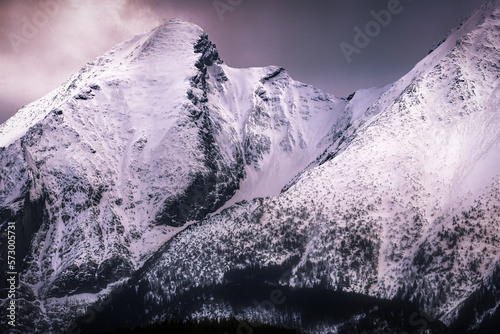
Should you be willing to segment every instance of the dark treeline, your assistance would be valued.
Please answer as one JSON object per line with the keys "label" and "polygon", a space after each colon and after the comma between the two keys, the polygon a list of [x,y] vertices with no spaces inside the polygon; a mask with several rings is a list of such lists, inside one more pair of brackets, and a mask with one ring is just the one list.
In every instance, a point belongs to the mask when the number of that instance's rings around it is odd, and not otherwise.
{"label": "dark treeline", "polygon": [[[225,276],[223,283],[210,286],[196,287],[173,296],[168,300],[158,302],[152,307],[144,302],[144,287],[126,289],[113,299],[113,303],[97,314],[96,319],[86,326],[80,321],[82,333],[219,333],[223,334],[244,333],[248,334],[263,333],[300,333],[296,328],[306,331],[314,331],[319,326],[338,326],[338,334],[365,333],[419,333],[426,329],[431,333],[450,333],[445,325],[437,320],[431,319],[415,304],[399,300],[386,300],[355,293],[333,290],[326,286],[296,289],[278,284],[287,270],[280,266],[272,266],[264,268],[254,267],[230,270]],[[242,323],[233,318],[226,320],[184,320],[208,305],[229,305],[232,314],[246,314],[250,319],[245,326],[238,328]],[[141,327],[152,320],[146,316],[149,314],[168,314],[172,317],[163,323]],[[258,305],[266,309],[265,325],[251,327],[252,319],[258,319],[262,312]],[[121,328],[129,330],[116,331]]]}
{"label": "dark treeline", "polygon": [[165,334],[169,333],[182,334],[234,334],[238,333],[267,334],[301,334],[299,330],[285,328],[266,324],[250,324],[245,321],[240,321],[234,318],[226,320],[210,320],[206,319],[199,321],[189,320],[185,321],[171,320],[158,324],[154,324],[146,326],[138,327],[134,329],[122,330],[107,332],[104,334]]}

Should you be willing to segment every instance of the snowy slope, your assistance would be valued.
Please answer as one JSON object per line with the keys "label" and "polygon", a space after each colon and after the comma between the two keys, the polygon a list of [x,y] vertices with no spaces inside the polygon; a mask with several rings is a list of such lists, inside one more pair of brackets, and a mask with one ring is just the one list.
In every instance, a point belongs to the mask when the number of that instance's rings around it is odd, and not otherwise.
{"label": "snowy slope", "polygon": [[[397,297],[417,302],[430,314],[449,324],[455,320],[462,303],[499,267],[500,218],[500,116],[499,112],[500,54],[500,7],[498,1],[490,1],[472,15],[437,48],[402,79],[379,91],[368,108],[352,113],[357,118],[344,124],[357,124],[354,132],[346,128],[337,136],[332,136],[335,126],[329,132],[331,141],[326,151],[277,196],[236,204],[179,234],[166,245],[157,259],[135,278],[131,290],[140,288],[145,293],[134,297],[146,302],[145,319],[156,320],[168,317],[169,300],[189,292],[192,287],[208,287],[223,284],[232,269],[279,266],[284,271],[291,269],[291,276],[280,281],[283,286],[296,287],[321,286],[387,298]],[[204,304],[197,315],[211,309],[222,314],[239,313],[228,304],[208,305]],[[239,316],[257,316],[250,311]],[[362,100],[370,100],[370,91]]]}

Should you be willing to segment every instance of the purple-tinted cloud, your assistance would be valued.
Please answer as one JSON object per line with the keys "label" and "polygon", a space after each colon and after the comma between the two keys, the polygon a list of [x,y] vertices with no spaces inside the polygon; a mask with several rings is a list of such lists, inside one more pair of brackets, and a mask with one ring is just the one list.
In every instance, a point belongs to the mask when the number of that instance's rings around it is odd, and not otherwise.
{"label": "purple-tinted cloud", "polygon": [[417,1],[401,0],[400,5],[405,8],[358,54],[353,55],[351,63],[347,63],[339,45],[342,41],[352,44],[355,26],[362,27],[373,18],[369,11],[385,9],[391,0],[330,1],[260,0],[128,0],[124,1],[106,0],[5,0],[0,3],[0,123],[4,121],[23,105],[35,100],[56,87],[86,63],[127,38],[146,31],[170,18],[179,18],[199,24],[218,46],[221,56],[229,66],[240,67],[276,65],[285,67],[295,79],[311,84],[338,96],[344,96],[359,88],[384,85],[399,78],[427,53],[428,49],[475,8],[482,4],[484,0],[421,0]]}

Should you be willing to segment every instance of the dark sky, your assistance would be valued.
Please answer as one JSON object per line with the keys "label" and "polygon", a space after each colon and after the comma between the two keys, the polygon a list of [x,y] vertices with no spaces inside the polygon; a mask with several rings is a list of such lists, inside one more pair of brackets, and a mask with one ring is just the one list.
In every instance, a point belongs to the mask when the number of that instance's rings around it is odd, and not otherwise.
{"label": "dark sky", "polygon": [[[276,65],[285,67],[294,79],[310,84],[337,96],[346,96],[357,89],[384,85],[396,80],[407,72],[425,55],[432,46],[486,0],[308,0],[65,0],[0,0],[0,124],[13,115],[21,106],[39,98],[59,85],[88,62],[120,42],[134,35],[145,32],[169,19],[178,18],[198,24],[207,32],[211,40],[216,43],[222,58],[229,66],[242,67]],[[343,42],[354,47],[355,28],[365,29],[374,20],[371,11],[379,13],[392,9],[391,17],[380,15],[385,26],[371,24],[371,36],[367,46],[359,44],[356,53],[352,53],[348,63],[340,46]]]}

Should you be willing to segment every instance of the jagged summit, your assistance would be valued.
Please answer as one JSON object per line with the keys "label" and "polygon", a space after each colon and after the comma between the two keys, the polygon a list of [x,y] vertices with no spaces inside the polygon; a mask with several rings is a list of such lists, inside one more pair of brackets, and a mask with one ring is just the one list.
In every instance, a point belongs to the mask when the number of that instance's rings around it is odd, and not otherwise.
{"label": "jagged summit", "polygon": [[[63,108],[72,98],[83,100],[93,97],[100,88],[107,86],[115,86],[128,82],[138,82],[147,81],[163,85],[168,89],[176,86],[172,81],[182,84],[187,82],[196,75],[197,69],[195,64],[216,62],[223,63],[218,57],[218,51],[200,27],[194,24],[178,20],[171,20],[147,33],[136,36],[116,46],[101,56],[88,63],[76,74],[71,77],[62,85],[39,100],[25,106],[12,117],[0,126],[0,145],[5,146],[22,136],[28,129],[44,119],[50,111]],[[179,89],[189,90],[188,86],[184,85]]]}
{"label": "jagged summit", "polygon": [[[158,60],[160,61],[170,54],[180,54],[187,55],[193,52],[193,45],[197,43],[203,35],[206,39],[206,35],[200,27],[191,23],[179,20],[170,20],[154,29],[150,32],[144,35],[145,39],[140,39],[140,47],[136,47],[133,52],[127,56],[137,59],[146,59],[149,61]],[[121,49],[120,45],[114,49]]]}

